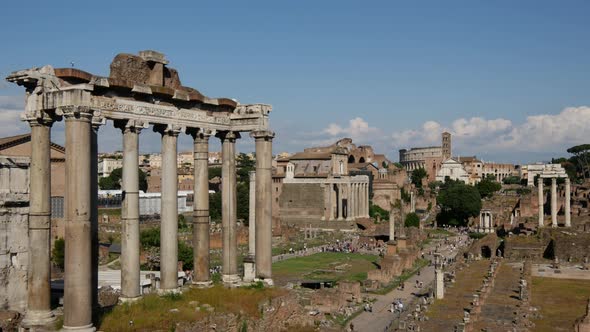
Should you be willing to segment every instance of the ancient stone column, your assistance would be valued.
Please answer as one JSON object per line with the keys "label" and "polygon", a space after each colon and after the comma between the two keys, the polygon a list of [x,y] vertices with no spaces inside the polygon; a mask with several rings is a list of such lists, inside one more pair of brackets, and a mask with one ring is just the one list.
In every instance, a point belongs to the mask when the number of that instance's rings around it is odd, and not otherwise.
{"label": "ancient stone column", "polygon": [[340,183],[338,184],[337,185],[337,220],[343,220],[343,203],[342,205],[343,199],[343,188],[341,183]]}
{"label": "ancient stone column", "polygon": [[543,227],[544,225],[544,201],[543,182],[543,178],[539,177],[537,183],[538,181],[538,203],[539,207],[538,212],[538,227]]}
{"label": "ancient stone column", "polygon": [[139,217],[139,134],[144,125],[142,123],[139,127],[133,120],[115,124],[122,130],[123,136],[123,146],[122,197],[121,220],[122,224],[121,245],[121,301],[127,301],[137,299],[141,295],[140,284],[140,240]]}
{"label": "ancient stone column", "polygon": [[222,258],[222,280],[226,283],[234,283],[239,281],[237,265],[237,236],[236,231],[237,226],[236,213],[237,208],[236,193],[236,176],[235,145],[236,139],[239,138],[239,133],[231,132],[223,132],[218,134],[222,142],[222,239],[223,243]]}
{"label": "ancient stone column", "polygon": [[98,293],[98,278],[99,256],[99,243],[98,206],[98,180],[98,131],[101,125],[106,124],[106,119],[103,117],[94,115],[91,124],[91,203],[91,231],[92,243],[91,254],[92,260],[91,264],[92,274],[92,304],[95,311],[99,308]]}
{"label": "ancient stone column", "polygon": [[365,205],[365,209],[364,213],[366,218],[370,217],[369,216],[369,208],[370,204],[369,199],[369,185],[370,184],[366,183],[364,185],[364,197],[363,201]]}
{"label": "ancient stone column", "polygon": [[565,227],[571,227],[571,194],[570,181],[569,177],[565,177],[565,206],[564,210],[565,216]]}
{"label": "ancient stone column", "polygon": [[346,184],[347,206],[346,207],[346,220],[348,221],[352,220],[352,207],[353,203],[352,196],[352,185],[350,182]]}
{"label": "ancient stone column", "polygon": [[256,242],[255,232],[256,232],[256,171],[250,171],[249,174],[249,256],[253,257],[255,256],[256,248],[255,244]]}
{"label": "ancient stone column", "polygon": [[30,169],[29,220],[28,232],[29,232],[27,295],[27,306],[26,313],[21,325],[26,328],[37,326],[46,326],[54,322],[55,318],[51,310],[50,299],[51,288],[50,281],[50,249],[51,229],[50,225],[51,213],[51,176],[50,153],[50,136],[52,121],[49,117],[28,119],[31,129],[31,160]]}
{"label": "ancient stone column", "polygon": [[255,242],[256,246],[255,254],[256,274],[257,278],[262,279],[272,284],[272,182],[271,172],[272,166],[272,140],[274,137],[274,133],[270,131],[255,131],[251,133],[251,137],[255,138],[256,154],[256,238]]}
{"label": "ancient stone column", "polygon": [[389,214],[389,242],[394,242],[395,240],[395,218],[394,211],[393,207],[392,207]]}
{"label": "ancient stone column", "polygon": [[248,256],[244,258],[244,282],[250,282],[254,280],[256,276],[255,262],[256,242],[256,175],[256,171],[249,171],[249,220],[248,233],[249,237],[248,242]]}
{"label": "ancient stone column", "polygon": [[178,201],[177,154],[177,139],[181,128],[171,125],[166,126],[154,126],[154,131],[159,132],[162,136],[161,155],[162,161],[161,172],[161,218],[160,241],[160,286],[159,293],[164,294],[178,291]]}
{"label": "ancient stone column", "polygon": [[410,191],[410,212],[413,213],[415,212],[415,196],[413,191]]}
{"label": "ancient stone column", "polygon": [[353,197],[352,195],[353,203],[353,217],[356,218],[359,216],[359,212],[358,203],[359,202],[358,195],[358,183],[356,182],[354,183],[353,184]]}
{"label": "ancient stone column", "polygon": [[64,292],[64,330],[89,331],[95,331],[92,321],[92,250],[91,217],[92,196],[91,171],[92,164],[91,149],[91,126],[92,112],[86,107],[65,107],[58,110],[64,115],[65,121],[66,143],[66,198],[65,257]]}
{"label": "ancient stone column", "polygon": [[189,132],[193,136],[194,142],[194,188],[193,219],[193,256],[194,273],[193,284],[201,286],[207,286],[211,284],[209,265],[210,261],[210,234],[209,211],[209,199],[208,164],[209,141],[211,130],[193,130]]}
{"label": "ancient stone column", "polygon": [[557,191],[556,178],[554,177],[552,178],[551,179],[551,211],[552,223],[552,227],[557,227]]}
{"label": "ancient stone column", "polygon": [[337,200],[337,193],[334,182],[333,184],[332,182],[330,185],[330,193],[331,197],[330,204],[330,220],[332,221],[336,219],[337,215],[337,205],[338,207]]}
{"label": "ancient stone column", "polygon": [[442,269],[441,254],[437,253],[434,254],[435,260],[435,298],[438,299],[443,299],[444,297],[444,274]]}

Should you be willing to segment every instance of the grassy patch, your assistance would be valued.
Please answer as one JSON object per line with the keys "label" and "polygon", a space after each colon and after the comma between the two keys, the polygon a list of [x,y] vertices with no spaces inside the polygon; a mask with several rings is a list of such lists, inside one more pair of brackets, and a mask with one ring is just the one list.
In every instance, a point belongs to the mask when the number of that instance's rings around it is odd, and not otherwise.
{"label": "grassy patch", "polygon": [[278,280],[330,280],[334,281],[345,280],[352,280],[361,281],[367,279],[367,272],[377,268],[374,263],[378,261],[379,257],[375,255],[369,255],[354,253],[345,253],[325,252],[303,257],[299,257],[277,262],[273,264],[273,279]]}
{"label": "grassy patch", "polygon": [[[190,301],[198,301],[200,305],[209,304],[218,312],[242,313],[248,318],[260,318],[261,314],[258,308],[258,304],[271,299],[286,292],[280,289],[272,289],[244,288],[228,289],[221,286],[216,286],[208,289],[191,289],[182,294],[175,294],[160,296],[153,294],[147,295],[135,303],[119,305],[110,312],[104,314],[100,320],[100,329],[104,331],[145,331],[174,329],[177,322],[196,322],[209,314],[205,310],[197,309],[197,305],[191,305]],[[130,321],[134,321],[131,326]]]}
{"label": "grassy patch", "polygon": [[590,296],[590,280],[580,280],[549,278],[533,277],[532,282],[532,305],[539,308],[542,318],[538,320],[533,320],[536,326],[534,331],[572,331],[575,320],[584,316],[586,308],[587,301]]}

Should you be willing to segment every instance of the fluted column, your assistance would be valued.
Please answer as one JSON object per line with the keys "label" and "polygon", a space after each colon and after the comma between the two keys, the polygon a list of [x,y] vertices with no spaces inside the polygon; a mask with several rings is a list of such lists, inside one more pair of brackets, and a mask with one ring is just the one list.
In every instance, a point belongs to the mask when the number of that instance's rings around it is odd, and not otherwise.
{"label": "fluted column", "polygon": [[543,227],[544,225],[544,201],[543,182],[543,178],[539,177],[537,181],[538,183],[538,203],[539,207],[538,212],[538,227]]}
{"label": "fluted column", "polygon": [[364,199],[365,209],[364,214],[365,212],[365,217],[368,218],[369,216],[369,209],[370,205],[369,198],[369,187],[368,183],[365,183],[364,186]]}
{"label": "fluted column", "polygon": [[222,142],[222,239],[223,243],[222,256],[222,278],[225,283],[234,283],[239,281],[237,265],[237,255],[236,212],[237,208],[236,193],[236,174],[235,145],[236,139],[239,138],[239,133],[233,132],[223,132],[218,134]]}
{"label": "fluted column", "polygon": [[270,131],[255,131],[251,133],[251,137],[255,138],[256,154],[256,249],[255,256],[256,274],[257,278],[264,279],[272,284],[272,182],[272,177],[271,173],[272,165],[272,140],[274,137],[274,133]]}
{"label": "fluted column", "polygon": [[126,301],[136,299],[141,295],[140,284],[140,239],[139,216],[139,164],[138,160],[139,154],[139,137],[143,124],[136,123],[135,121],[130,120],[128,121],[116,123],[116,126],[122,130],[123,136],[123,147],[122,194],[122,200],[121,219],[122,223],[121,250],[121,300]]}
{"label": "fluted column", "polygon": [[556,180],[558,180],[554,177],[552,178],[551,179],[551,211],[552,223],[552,227],[557,227],[558,223],[557,222],[557,189]]}
{"label": "fluted column", "polygon": [[50,299],[51,288],[50,281],[50,249],[51,229],[50,225],[51,213],[51,189],[50,140],[51,127],[53,122],[49,117],[27,119],[31,128],[31,158],[30,169],[29,218],[28,232],[29,232],[27,295],[27,307],[25,316],[21,324],[23,327],[46,326],[54,322],[55,318],[51,310]]}
{"label": "fluted column", "polygon": [[193,151],[194,164],[193,225],[193,259],[194,273],[193,284],[204,286],[211,285],[209,266],[210,262],[210,234],[209,211],[209,193],[208,170],[209,139],[211,134],[211,130],[189,130],[194,140]]}
{"label": "fluted column", "polygon": [[338,216],[337,220],[343,220],[343,185],[344,184],[341,183],[337,184],[338,196],[337,204],[338,208]]}
{"label": "fluted column", "polygon": [[65,118],[66,144],[66,208],[65,251],[64,298],[64,330],[89,331],[95,331],[92,321],[92,252],[91,211],[92,201],[91,166],[92,162],[91,151],[91,126],[92,112],[86,107],[65,107],[60,109]]}
{"label": "fluted column", "polygon": [[161,152],[162,164],[161,168],[162,172],[161,177],[161,219],[160,242],[160,286],[159,293],[164,294],[178,291],[178,198],[177,155],[177,138],[182,128],[170,125],[166,126],[156,125],[154,131],[159,132],[162,136]]}
{"label": "fluted column", "polygon": [[570,181],[569,177],[565,177],[565,206],[564,210],[565,216],[565,227],[571,227],[571,194]]}

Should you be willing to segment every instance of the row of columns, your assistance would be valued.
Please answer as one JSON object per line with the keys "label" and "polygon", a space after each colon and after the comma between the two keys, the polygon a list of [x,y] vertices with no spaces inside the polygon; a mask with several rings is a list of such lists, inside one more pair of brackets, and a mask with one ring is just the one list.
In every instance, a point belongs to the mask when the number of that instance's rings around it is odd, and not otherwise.
{"label": "row of columns", "polygon": [[[552,176],[551,181],[551,227],[558,227],[557,218],[558,207],[557,204],[557,178]],[[565,177],[565,202],[564,207],[565,223],[565,227],[571,227],[571,185],[569,177]],[[544,195],[543,182],[544,178],[540,177],[538,179],[538,203],[539,207],[538,212],[538,226],[543,228],[544,224]]]}
{"label": "row of columns", "polygon": [[481,211],[480,214],[479,231],[485,233],[492,233],[493,231],[493,220],[492,213],[489,211]]}
{"label": "row of columns", "polygon": [[406,170],[408,171],[412,171],[420,168],[424,168],[425,166],[423,161],[415,161],[413,162],[406,162]]}
{"label": "row of columns", "polygon": [[[327,216],[323,218],[331,221],[332,220],[352,220],[356,218],[365,218],[369,217],[369,184],[364,182],[353,182],[349,183],[328,183],[325,189],[325,204],[327,207]],[[344,202],[345,198],[347,203],[345,209]]]}
{"label": "row of columns", "polygon": [[[65,203],[66,210],[64,296],[64,330],[95,331],[92,321],[93,306],[96,302],[98,233],[97,214],[97,129],[101,123],[93,120],[93,111],[84,107],[64,107],[55,112],[65,117],[66,147],[66,180]],[[50,242],[51,194],[50,135],[53,119],[44,114],[42,118],[30,119],[32,148],[31,155],[30,186],[28,294],[27,310],[22,327],[46,326],[55,320],[50,307]],[[114,122],[123,131],[122,220],[121,289],[123,301],[135,299],[140,296],[139,188],[138,175],[139,134],[148,124],[131,120]],[[160,258],[161,293],[177,292],[178,233],[177,208],[177,140],[181,127],[169,125],[155,125],[153,130],[162,134],[162,178]],[[208,141],[212,131],[191,129],[187,132],[194,137],[195,182],[193,230],[195,283],[210,283],[209,262]],[[271,279],[271,169],[273,132],[257,131],[250,134],[256,139],[257,171],[260,175],[256,179],[256,260],[257,276],[261,279]],[[222,175],[223,269],[223,280],[230,282],[237,281],[236,190],[235,142],[240,133],[230,131],[217,134],[222,141],[223,161]]]}

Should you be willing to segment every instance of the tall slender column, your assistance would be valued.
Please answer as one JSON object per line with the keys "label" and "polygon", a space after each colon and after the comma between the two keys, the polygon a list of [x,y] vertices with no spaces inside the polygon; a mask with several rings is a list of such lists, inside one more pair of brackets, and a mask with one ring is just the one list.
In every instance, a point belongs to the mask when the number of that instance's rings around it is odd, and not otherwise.
{"label": "tall slender column", "polygon": [[368,183],[365,183],[364,186],[364,199],[365,209],[364,214],[365,212],[365,217],[369,218],[369,205],[370,207],[369,198],[369,187]]}
{"label": "tall slender column", "polygon": [[352,195],[352,185],[350,182],[346,184],[347,203],[346,210],[346,220],[350,221],[351,219],[352,221],[352,208],[353,204]]}
{"label": "tall slender column", "polygon": [[233,132],[223,132],[218,134],[222,142],[222,239],[223,243],[222,258],[222,278],[225,283],[234,283],[239,281],[237,265],[237,260],[236,211],[237,207],[236,194],[236,175],[235,152],[235,143],[237,138],[239,138],[239,133]]}
{"label": "tall slender column", "polygon": [[338,198],[337,202],[338,206],[338,220],[343,220],[343,192],[344,192],[342,183],[340,183],[337,185],[338,191]]}
{"label": "tall slender column", "polygon": [[357,189],[358,184],[355,182],[353,183],[352,184],[352,206],[353,210],[352,215],[353,218],[357,218],[358,214],[358,207],[357,202],[358,204],[358,199],[357,195],[358,195]]}
{"label": "tall slender column", "polygon": [[570,181],[569,177],[565,177],[565,206],[564,210],[565,216],[565,227],[571,227],[571,194]]}
{"label": "tall slender column", "polygon": [[272,284],[272,184],[272,178],[271,174],[272,164],[272,140],[274,137],[274,133],[270,131],[255,131],[251,133],[251,137],[255,138],[256,154],[256,253],[255,261],[256,267],[256,276],[268,283]]}
{"label": "tall slender column", "polygon": [[255,242],[256,244],[256,195],[256,171],[250,171],[249,174],[249,236],[249,255],[252,259],[255,255],[256,249]]}
{"label": "tall slender column", "polygon": [[557,191],[556,178],[554,177],[552,178],[551,179],[551,211],[552,223],[552,227],[557,227]]}
{"label": "tall slender column", "polygon": [[51,310],[50,299],[51,288],[50,281],[50,249],[51,229],[50,225],[51,211],[51,176],[50,153],[50,137],[52,121],[49,117],[28,119],[31,129],[31,153],[30,176],[29,209],[29,225],[28,230],[29,234],[28,253],[27,305],[26,314],[21,325],[26,328],[34,326],[46,326],[54,322],[55,318]]}
{"label": "tall slender column", "polygon": [[121,300],[126,301],[136,299],[141,295],[140,286],[140,240],[139,217],[139,166],[138,162],[139,152],[139,134],[144,124],[139,125],[134,121],[130,120],[125,122],[116,123],[117,127],[121,129],[123,133],[123,141],[122,202],[121,217],[122,225],[121,248]]}
{"label": "tall slender column", "polygon": [[161,156],[162,160],[161,191],[161,220],[160,243],[160,286],[159,293],[164,294],[178,291],[178,199],[177,158],[177,138],[182,128],[172,125],[164,126],[160,125],[156,125],[153,130],[162,134]]}
{"label": "tall slender column", "polygon": [[89,331],[95,331],[92,321],[92,256],[91,211],[92,201],[91,166],[92,162],[91,151],[91,124],[92,114],[89,108],[82,107],[65,107],[60,109],[65,118],[66,144],[66,208],[65,251],[64,298],[64,330]]}
{"label": "tall slender column", "polygon": [[543,182],[543,178],[539,177],[537,183],[538,181],[538,203],[539,207],[538,212],[538,227],[543,227],[544,225],[544,199]]}
{"label": "tall slender column", "polygon": [[329,221],[333,221],[335,217],[334,214],[335,208],[334,210],[335,200],[335,194],[334,185],[333,183],[329,183],[329,202],[328,206],[329,212]]}
{"label": "tall slender column", "polygon": [[193,263],[195,274],[193,280],[193,284],[203,286],[207,286],[211,284],[209,267],[210,259],[210,234],[209,211],[209,197],[208,164],[209,140],[211,134],[211,130],[203,130],[201,129],[188,131],[194,138],[193,154],[194,162],[194,183],[193,224]]}

